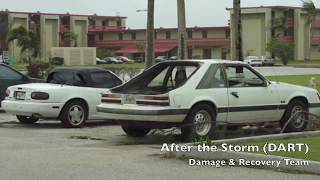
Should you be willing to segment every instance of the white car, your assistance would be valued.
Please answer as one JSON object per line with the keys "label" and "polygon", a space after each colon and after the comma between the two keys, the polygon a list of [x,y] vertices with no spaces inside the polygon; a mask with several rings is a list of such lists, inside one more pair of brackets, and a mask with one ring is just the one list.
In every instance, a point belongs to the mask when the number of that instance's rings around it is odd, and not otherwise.
{"label": "white car", "polygon": [[263,60],[258,56],[249,56],[245,58],[244,61],[246,63],[252,66],[262,66],[263,64]]}
{"label": "white car", "polygon": [[[160,63],[154,66],[123,85],[110,90],[110,91],[102,96],[102,103],[96,107],[99,112],[103,113],[106,118],[116,119],[121,124],[124,131],[130,136],[143,137],[153,128],[160,128],[181,127],[182,137],[186,140],[193,140],[200,137],[213,137],[216,125],[225,124],[235,125],[254,124],[263,124],[266,122],[279,122],[283,127],[293,113],[304,111],[309,111],[315,113],[320,111],[320,99],[318,91],[311,88],[283,83],[271,82],[245,63],[237,61],[213,60],[189,60],[187,61],[172,61]],[[299,117],[289,123],[286,129],[288,131],[303,131],[307,123],[302,113],[298,113]]]}
{"label": "white car", "polygon": [[100,102],[101,93],[108,91],[111,88],[122,84],[122,81],[114,74],[112,72],[97,68],[59,68],[52,71],[47,78],[47,83],[35,83],[12,86],[7,89],[5,99],[2,103],[2,107],[6,112],[17,116],[18,120],[22,123],[31,124],[36,122],[40,119],[59,119],[63,123],[65,127],[72,127],[70,128],[81,127],[87,119],[93,119],[97,116],[96,107]]}

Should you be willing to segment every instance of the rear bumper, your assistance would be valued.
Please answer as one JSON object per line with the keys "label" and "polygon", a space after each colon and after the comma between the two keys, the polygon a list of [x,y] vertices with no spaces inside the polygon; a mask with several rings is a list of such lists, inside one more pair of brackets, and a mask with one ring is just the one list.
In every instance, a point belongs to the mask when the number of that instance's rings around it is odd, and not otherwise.
{"label": "rear bumper", "polygon": [[170,107],[160,107],[148,106],[126,105],[104,104],[102,104],[97,106],[97,110],[99,114],[99,116],[102,116],[108,119],[118,120],[131,121],[157,122],[164,122],[179,123],[183,122],[187,115],[189,110],[187,109],[174,109]]}
{"label": "rear bumper", "polygon": [[15,101],[5,100],[1,103],[4,111],[10,114],[24,116],[30,116],[35,115],[46,118],[57,118],[63,106],[63,103],[43,103],[31,102]]}

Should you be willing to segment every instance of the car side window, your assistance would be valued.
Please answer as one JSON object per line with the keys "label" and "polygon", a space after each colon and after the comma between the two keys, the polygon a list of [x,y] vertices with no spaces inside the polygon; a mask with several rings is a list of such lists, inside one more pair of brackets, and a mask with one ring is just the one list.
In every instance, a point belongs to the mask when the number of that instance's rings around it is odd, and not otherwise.
{"label": "car side window", "polygon": [[264,80],[262,79],[255,73],[251,70],[244,66],[227,66],[226,68],[225,66],[226,77],[227,75],[227,80],[229,87],[259,87],[264,86]]}
{"label": "car side window", "polygon": [[226,83],[225,81],[224,74],[220,66],[216,65],[211,65],[204,76],[203,77],[198,86],[197,89],[203,89],[218,88],[222,88],[226,87]]}
{"label": "car side window", "polygon": [[84,86],[85,84],[85,82],[83,78],[79,73],[71,72],[56,72],[50,77],[52,78],[48,79],[49,83],[62,84],[70,85],[75,86]]}
{"label": "car side window", "polygon": [[13,70],[9,68],[4,66],[0,66],[0,79],[16,80],[20,80],[22,79],[22,75],[21,75]]}
{"label": "car side window", "polygon": [[95,72],[91,73],[91,78],[93,82],[93,87],[100,88],[111,88],[122,84],[121,80],[120,80],[112,74],[108,72],[104,72],[100,71],[102,72]]}

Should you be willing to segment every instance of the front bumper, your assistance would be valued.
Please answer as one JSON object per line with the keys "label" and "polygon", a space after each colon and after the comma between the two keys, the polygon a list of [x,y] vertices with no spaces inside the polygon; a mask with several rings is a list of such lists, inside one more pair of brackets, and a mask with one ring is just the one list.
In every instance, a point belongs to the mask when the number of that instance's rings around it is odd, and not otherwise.
{"label": "front bumper", "polygon": [[2,107],[4,111],[10,114],[22,116],[32,116],[34,115],[39,116],[45,118],[56,118],[58,117],[63,106],[63,103],[47,103],[31,102],[17,101],[5,100],[3,101],[2,102]]}
{"label": "front bumper", "polygon": [[174,109],[170,107],[164,107],[146,106],[128,105],[106,104],[102,104],[97,106],[97,110],[99,114],[99,116],[103,116],[107,119],[119,120],[132,121],[157,122],[162,122],[179,123],[183,122],[187,115],[189,110],[187,109]]}

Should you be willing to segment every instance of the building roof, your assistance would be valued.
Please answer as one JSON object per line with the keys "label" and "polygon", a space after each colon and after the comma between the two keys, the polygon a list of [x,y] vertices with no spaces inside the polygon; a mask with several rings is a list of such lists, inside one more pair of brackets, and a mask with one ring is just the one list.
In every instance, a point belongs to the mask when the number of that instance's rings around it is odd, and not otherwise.
{"label": "building roof", "polygon": [[[193,27],[187,27],[187,30],[206,30],[221,29],[229,29],[229,26],[224,26],[208,27],[200,27],[197,26]],[[165,28],[159,27],[161,28],[156,28],[155,31],[175,31],[179,28]],[[128,32],[137,32],[146,31],[146,29],[131,29],[129,28],[125,30]]]}
{"label": "building roof", "polygon": [[110,18],[114,19],[116,18],[125,19],[128,17],[122,16],[102,16],[95,14],[90,15],[80,14],[71,14],[67,12],[68,13],[50,13],[34,12],[23,12],[13,11],[9,11],[5,10],[7,11],[0,11],[0,15],[2,13],[6,13],[11,14],[9,13],[16,14],[21,14],[38,15],[48,15],[65,16],[83,16],[91,18]]}
{"label": "building roof", "polygon": [[[264,8],[279,9],[302,9],[302,7],[288,6],[254,6],[252,7],[241,7],[241,9],[257,9]],[[231,10],[234,8],[226,8],[226,10]]]}

